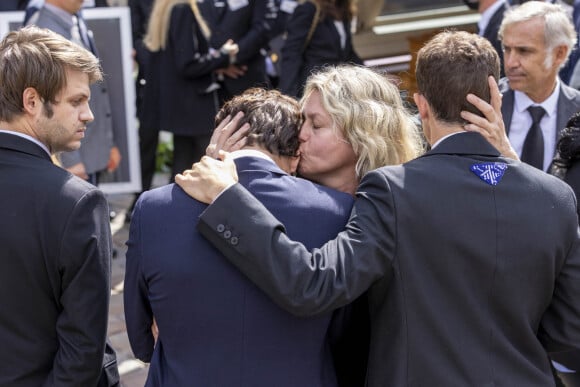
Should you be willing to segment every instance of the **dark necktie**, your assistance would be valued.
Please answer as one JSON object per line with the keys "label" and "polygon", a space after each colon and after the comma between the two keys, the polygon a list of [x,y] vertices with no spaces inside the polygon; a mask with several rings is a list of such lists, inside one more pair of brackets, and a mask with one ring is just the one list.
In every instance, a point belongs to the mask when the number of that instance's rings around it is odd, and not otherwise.
{"label": "dark necktie", "polygon": [[84,20],[80,14],[77,14],[72,16],[73,25],[71,29],[71,40],[76,43],[84,47],[90,51],[96,56],[98,56],[92,40],[89,36],[88,32],[88,28],[85,23]]}
{"label": "dark necktie", "polygon": [[525,139],[521,156],[521,160],[543,171],[544,151],[544,140],[540,125],[540,122],[546,111],[540,106],[531,106],[527,109],[532,118],[532,124]]}

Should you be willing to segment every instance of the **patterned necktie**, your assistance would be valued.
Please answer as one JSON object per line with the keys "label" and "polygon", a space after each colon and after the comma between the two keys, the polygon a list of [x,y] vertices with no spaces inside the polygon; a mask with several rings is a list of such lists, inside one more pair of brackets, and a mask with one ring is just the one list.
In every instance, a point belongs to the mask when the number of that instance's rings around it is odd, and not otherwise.
{"label": "patterned necktie", "polygon": [[532,124],[525,139],[521,156],[521,160],[543,171],[544,155],[544,140],[540,125],[540,121],[546,112],[541,106],[531,106],[527,109],[532,118]]}
{"label": "patterned necktie", "polygon": [[77,44],[86,48],[86,45],[85,45],[81,35],[78,18],[75,14],[74,16],[73,14],[72,19],[73,24],[71,28],[71,41],[72,41]]}

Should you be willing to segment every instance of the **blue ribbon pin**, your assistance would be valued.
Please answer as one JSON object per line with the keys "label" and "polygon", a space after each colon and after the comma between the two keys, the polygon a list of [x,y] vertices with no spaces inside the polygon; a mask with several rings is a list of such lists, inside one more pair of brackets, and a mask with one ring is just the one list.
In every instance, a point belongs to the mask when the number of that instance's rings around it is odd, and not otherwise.
{"label": "blue ribbon pin", "polygon": [[469,169],[482,180],[488,184],[494,186],[498,184],[501,180],[504,174],[508,167],[507,163],[497,162],[493,163],[483,163],[473,164]]}

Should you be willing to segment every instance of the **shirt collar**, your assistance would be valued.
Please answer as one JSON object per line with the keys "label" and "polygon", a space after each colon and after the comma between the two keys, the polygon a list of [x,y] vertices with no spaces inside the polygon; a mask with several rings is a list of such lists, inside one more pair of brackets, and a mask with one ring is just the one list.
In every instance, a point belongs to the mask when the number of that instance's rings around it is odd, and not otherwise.
{"label": "shirt collar", "polygon": [[242,149],[235,151],[231,152],[231,156],[234,160],[235,159],[243,157],[255,157],[260,158],[271,161],[271,162],[275,163],[273,159],[264,153],[260,151],[253,149]]}
{"label": "shirt collar", "polygon": [[431,149],[433,149],[442,142],[448,138],[454,135],[464,133],[468,133],[465,131],[461,131],[452,133],[449,134],[444,136],[434,143],[431,147]]}
{"label": "shirt collar", "polygon": [[14,135],[28,140],[33,142],[42,148],[49,156],[50,157],[51,155],[47,147],[43,143],[36,139],[26,134],[19,132],[4,130],[0,129],[0,133],[4,133]]}
{"label": "shirt collar", "polygon": [[542,106],[546,112],[547,117],[551,117],[556,114],[557,108],[557,104],[559,96],[560,90],[560,81],[561,80],[557,79],[555,88],[551,95],[547,99],[542,102],[538,104],[533,101],[524,93],[520,91],[514,91],[514,108],[518,113],[523,114],[529,107],[533,105],[538,106]]}

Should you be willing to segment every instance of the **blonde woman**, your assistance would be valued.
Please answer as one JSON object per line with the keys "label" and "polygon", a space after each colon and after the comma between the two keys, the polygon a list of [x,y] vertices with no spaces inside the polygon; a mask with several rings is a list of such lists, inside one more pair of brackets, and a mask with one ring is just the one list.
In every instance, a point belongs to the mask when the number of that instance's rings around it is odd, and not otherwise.
{"label": "blonde woman", "polygon": [[[401,164],[420,155],[423,150],[423,140],[411,116],[404,105],[397,87],[386,76],[366,67],[351,65],[327,66],[308,78],[301,101],[302,111],[305,120],[300,131],[300,161],[298,167],[298,175],[319,184],[354,196],[361,179],[370,170],[387,165]],[[347,317],[348,329],[334,354],[337,377],[348,386],[364,385],[370,333],[369,327],[368,302],[365,294],[352,303]],[[228,141],[223,138],[214,138],[215,148],[224,148],[223,144],[237,142],[238,133],[234,133]],[[188,178],[179,175],[175,180],[188,194],[193,187]],[[243,145],[243,141],[239,141],[228,151]],[[232,120],[232,127],[237,127],[238,117]],[[218,151],[211,146],[210,151],[215,155]],[[223,134],[228,134],[227,127]]]}
{"label": "blonde woman", "polygon": [[173,169],[176,174],[201,157],[210,138],[213,121],[219,107],[219,85],[215,80],[215,70],[227,68],[234,59],[239,47],[229,39],[221,48],[215,49],[208,43],[211,33],[203,17],[199,11],[195,0],[157,0],[153,7],[146,36],[144,40],[146,46],[152,52],[151,65],[152,75],[148,78],[154,83],[148,86],[146,97],[150,99],[146,103],[147,109],[158,110],[159,129],[173,133],[174,156]]}
{"label": "blonde woman", "polygon": [[320,184],[354,195],[357,187],[364,174],[369,171],[385,165],[401,164],[418,156],[423,150],[421,137],[412,117],[406,109],[400,96],[398,88],[384,76],[373,70],[361,66],[347,65],[329,66],[308,78],[301,103],[305,120],[300,133],[300,163],[298,169],[298,175]]}

